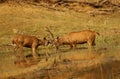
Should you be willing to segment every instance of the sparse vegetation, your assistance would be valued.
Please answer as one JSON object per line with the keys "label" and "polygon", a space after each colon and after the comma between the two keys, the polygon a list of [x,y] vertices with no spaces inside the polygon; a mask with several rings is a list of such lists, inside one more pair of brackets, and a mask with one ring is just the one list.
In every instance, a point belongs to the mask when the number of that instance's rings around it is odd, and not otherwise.
{"label": "sparse vegetation", "polygon": [[[18,78],[33,79],[37,78],[37,77],[42,79],[49,78],[56,79],[56,77],[53,72],[56,72],[58,76],[62,79],[65,79],[60,75],[65,73],[64,77],[69,78],[80,78],[87,79],[91,77],[92,78],[96,77],[95,79],[105,79],[109,78],[102,74],[101,73],[102,73],[102,70],[107,69],[109,64],[111,65],[112,69],[109,74],[109,70],[110,69],[106,70],[107,74],[111,76],[111,72],[112,74],[113,79],[115,79],[119,78],[119,67],[120,54],[119,50],[120,44],[120,30],[119,32],[120,27],[120,23],[119,9],[116,11],[112,13],[105,15],[98,14],[92,15],[94,14],[86,13],[91,10],[95,10],[95,9],[88,6],[86,7],[79,7],[83,10],[84,10],[88,11],[86,12],[79,12],[60,6],[56,8],[61,10],[55,10],[51,9],[41,6],[37,5],[25,4],[21,6],[20,5],[12,6],[6,3],[2,3],[4,4],[0,4],[0,42],[1,40],[0,47],[0,78],[4,78],[8,79],[13,78],[17,79]],[[40,46],[38,49],[38,53],[42,54],[41,55],[40,59],[42,60],[36,64],[34,64],[30,66],[24,67],[18,67],[14,65],[15,56],[14,56],[16,52],[13,51],[13,47],[11,45],[11,40],[8,39],[11,39],[15,34],[17,30],[20,33],[37,36],[36,37],[41,39],[45,36],[46,36],[50,37],[48,33],[44,30],[46,26],[50,26],[49,27],[53,33],[54,33],[55,37],[60,36],[73,31],[78,31],[85,30],[87,29],[96,31],[100,33],[100,35],[96,40],[96,46],[94,50],[85,49],[86,45],[78,45],[77,49],[73,50],[67,50],[68,46],[62,46],[60,51],[56,51],[59,53],[56,53],[54,46],[45,46],[47,47]],[[24,53],[27,57],[31,52],[31,51],[25,48]],[[46,59],[46,53],[48,53],[48,59]],[[32,58],[28,59],[28,60],[32,62]],[[97,74],[101,74],[100,76],[94,76]],[[65,69],[65,71],[61,70]],[[93,72],[93,74],[89,73]],[[100,72],[100,73],[96,73],[96,72]],[[44,75],[47,74],[47,76]],[[100,66],[102,65],[103,67]]]}

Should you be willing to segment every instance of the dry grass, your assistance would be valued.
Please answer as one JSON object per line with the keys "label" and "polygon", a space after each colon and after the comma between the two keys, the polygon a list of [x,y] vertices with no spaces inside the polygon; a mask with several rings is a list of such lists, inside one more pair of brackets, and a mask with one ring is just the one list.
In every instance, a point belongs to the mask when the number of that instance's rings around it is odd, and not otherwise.
{"label": "dry grass", "polygon": [[[15,75],[27,73],[35,70],[45,68],[43,67],[50,68],[53,63],[55,59],[59,62],[66,60],[74,61],[85,60],[92,60],[96,59],[94,62],[90,61],[87,64],[83,62],[82,65],[77,63],[76,68],[80,68],[91,66],[99,64],[104,61],[102,59],[107,57],[110,56],[116,56],[116,58],[120,58],[116,52],[120,53],[115,49],[119,49],[120,43],[119,44],[120,38],[119,34],[120,34],[119,28],[120,30],[120,22],[119,24],[120,18],[119,13],[117,13],[109,15],[98,15],[94,17],[88,14],[84,13],[79,13],[69,10],[67,10],[64,12],[55,11],[38,6],[27,5],[21,6],[16,6],[12,7],[7,5],[8,4],[0,4],[0,42],[1,40],[0,47],[0,58],[2,62],[0,62],[0,76],[13,76]],[[78,45],[78,49],[79,47],[81,49],[71,50],[67,50],[68,46],[62,47],[61,48],[62,51],[59,51],[59,53],[54,53],[56,52],[54,48],[55,47],[39,47],[38,53],[42,55],[41,61],[36,65],[26,68],[17,68],[13,63],[15,58],[14,55],[13,48],[9,47],[3,47],[10,44],[11,44],[11,38],[14,34],[13,30],[16,29],[21,33],[23,33],[31,35],[35,35],[41,38],[48,35],[45,29],[46,26],[50,26],[51,31],[54,33],[55,37],[65,34],[72,31],[77,31],[81,30],[88,29],[94,30],[100,33],[100,34],[99,38],[98,36],[96,42],[97,45],[95,49],[97,53],[95,53],[87,51],[87,53],[83,52],[84,51],[88,49],[83,49],[80,47],[88,47],[85,45]],[[52,56],[48,58],[48,62],[45,62],[45,52],[47,52]],[[29,49],[25,49],[25,55],[26,55],[31,53]],[[63,56],[61,57],[63,58],[59,59],[59,55]],[[60,64],[61,68],[62,68],[66,67],[61,65]],[[106,53],[104,54],[98,54],[100,53]],[[104,50],[104,48],[106,49],[108,50]],[[74,67],[74,65],[71,66]]]}
{"label": "dry grass", "polygon": [[[13,34],[14,36],[13,29],[19,29],[20,33],[22,32],[31,35],[37,35],[41,38],[48,35],[47,34],[45,30],[46,25],[47,26],[51,26],[51,29],[55,36],[63,35],[64,34],[72,31],[76,31],[80,30],[89,29],[97,31],[101,34],[100,38],[99,36],[97,42],[102,45],[107,43],[107,45],[112,43],[116,43],[120,40],[117,39],[120,38],[118,35],[119,34],[119,30],[118,30],[120,25],[119,24],[119,17],[117,13],[110,16],[108,15],[104,15],[106,16],[99,15],[95,17],[90,16],[89,14],[79,13],[71,11],[62,12],[56,11],[48,10],[45,8],[40,7],[32,6],[27,5],[22,7],[19,6],[15,7],[9,7],[8,5],[2,4],[1,3],[0,11],[1,9],[0,18],[0,26],[1,31],[0,36],[0,40],[2,41],[1,45],[10,43],[10,39]],[[3,29],[5,30],[2,30]],[[64,29],[66,30],[63,30]]]}

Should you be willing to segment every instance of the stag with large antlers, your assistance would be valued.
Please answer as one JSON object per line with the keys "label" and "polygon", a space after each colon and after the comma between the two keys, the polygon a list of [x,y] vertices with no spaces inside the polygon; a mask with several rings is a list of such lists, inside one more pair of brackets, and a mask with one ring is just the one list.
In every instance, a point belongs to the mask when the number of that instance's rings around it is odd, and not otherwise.
{"label": "stag with large antlers", "polygon": [[58,49],[60,45],[70,45],[72,49],[76,48],[76,44],[81,44],[88,43],[88,45],[91,49],[91,45],[92,46],[96,45],[95,42],[96,35],[99,35],[99,33],[94,31],[88,30],[82,30],[84,31],[75,32],[71,32],[66,35],[65,35],[61,37],[57,37],[55,41],[55,42],[57,49]]}
{"label": "stag with large antlers", "polygon": [[95,45],[95,41],[96,35],[99,35],[99,33],[94,31],[89,30],[85,30],[76,32],[71,32],[66,35],[59,37],[58,36],[55,40],[53,33],[49,30],[51,29],[47,28],[48,33],[49,32],[53,39],[53,43],[55,44],[57,50],[58,48],[59,50],[59,46],[64,45],[70,45],[72,49],[76,48],[76,44],[81,44],[88,43],[89,48],[90,47]]}

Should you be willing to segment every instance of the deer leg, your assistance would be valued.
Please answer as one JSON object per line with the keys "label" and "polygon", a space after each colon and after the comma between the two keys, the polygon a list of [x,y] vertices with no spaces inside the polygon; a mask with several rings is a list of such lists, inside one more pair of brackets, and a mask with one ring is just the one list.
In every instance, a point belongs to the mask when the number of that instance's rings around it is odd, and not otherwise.
{"label": "deer leg", "polygon": [[14,54],[17,58],[18,57],[17,53],[16,53],[19,47],[17,46],[16,46],[12,49],[14,49]]}
{"label": "deer leg", "polygon": [[[24,61],[23,52],[23,48],[21,44],[17,43],[16,42],[16,46],[14,48],[14,54],[16,58],[15,62],[13,63],[18,64],[22,64],[20,63]],[[17,52],[18,52],[18,53],[17,54]]]}
{"label": "deer leg", "polygon": [[70,47],[71,50],[73,48],[71,44]]}
{"label": "deer leg", "polygon": [[20,53],[19,57],[19,61],[18,61],[20,66],[24,66],[25,60],[23,50],[23,46],[21,45],[19,45],[19,52],[20,50],[19,54]]}
{"label": "deer leg", "polygon": [[95,38],[92,42],[92,46],[93,46],[97,45],[95,43]]}
{"label": "deer leg", "polygon": [[19,47],[18,46],[14,46],[14,54],[16,58],[14,62],[14,64],[16,64],[20,63],[20,57],[17,52],[16,52]]}
{"label": "deer leg", "polygon": [[88,48],[91,48],[92,46],[92,41],[90,40],[87,41],[88,45]]}
{"label": "deer leg", "polygon": [[19,47],[20,47],[18,43],[17,43],[15,44],[14,45],[14,46],[13,50],[14,48],[13,52],[14,50],[14,55],[18,58],[19,57],[17,53],[18,49],[20,50]]}
{"label": "deer leg", "polygon": [[17,46],[14,47],[14,52],[16,52],[19,47]]}
{"label": "deer leg", "polygon": [[96,45],[95,43],[95,39],[91,39],[93,40],[90,40],[87,42],[90,48],[91,47],[92,47]]}
{"label": "deer leg", "polygon": [[76,44],[73,44],[73,49],[77,48],[76,47]]}
{"label": "deer leg", "polygon": [[93,52],[94,50],[94,49],[93,45],[94,41],[89,40],[91,41],[86,42],[88,43],[88,47],[89,51]]}
{"label": "deer leg", "polygon": [[75,43],[74,45],[73,43],[71,46],[71,49],[75,49],[76,47]]}
{"label": "deer leg", "polygon": [[21,45],[19,45],[19,49],[20,53],[19,58],[20,56],[20,61],[24,61],[23,49],[23,46]]}
{"label": "deer leg", "polygon": [[35,59],[38,58],[38,54],[36,52],[36,48],[34,47],[32,47],[32,54]]}

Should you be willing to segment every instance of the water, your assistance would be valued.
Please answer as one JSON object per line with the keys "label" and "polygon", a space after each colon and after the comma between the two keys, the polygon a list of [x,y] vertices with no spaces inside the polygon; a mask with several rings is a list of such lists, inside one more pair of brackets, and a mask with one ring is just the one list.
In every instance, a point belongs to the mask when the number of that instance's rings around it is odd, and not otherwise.
{"label": "water", "polygon": [[[120,67],[119,61],[120,51],[119,47],[109,48],[104,47],[98,48],[93,49],[93,50],[78,48],[74,50],[64,49],[62,48],[57,54],[55,49],[54,51],[54,48],[42,49],[40,48],[38,51],[40,55],[41,53],[41,60],[37,63],[31,66],[23,67],[17,67],[14,63],[15,57],[13,51],[7,47],[8,48],[4,48],[1,50],[0,57],[1,62],[0,63],[0,76],[1,78],[6,76],[7,77],[12,76],[16,78],[22,77],[26,79],[29,77],[23,74],[31,75],[32,76],[31,79],[34,78],[38,77],[42,79],[50,78],[51,79],[119,79],[120,77],[119,73]],[[49,54],[48,59],[48,61],[45,61],[46,57],[46,52]],[[29,50],[25,50],[25,52],[29,51],[30,52],[32,51],[28,49]],[[55,63],[54,68],[52,68],[54,63]],[[43,68],[48,68],[48,70],[47,70]],[[7,51],[5,50],[4,49],[7,49]],[[30,74],[33,73],[34,71],[34,74]],[[47,65],[44,65],[45,64]],[[42,69],[44,70],[41,70]],[[54,73],[55,72],[57,73]],[[41,74],[43,75],[40,75]]]}

